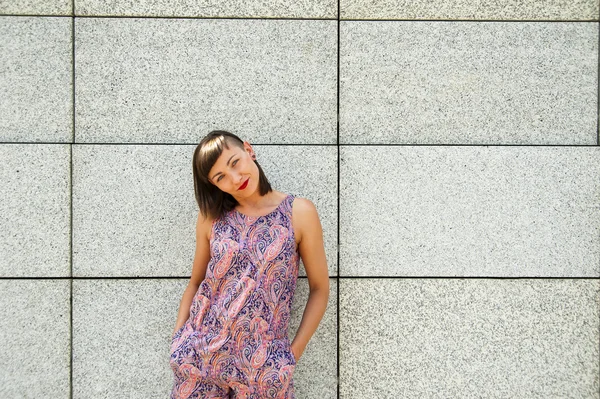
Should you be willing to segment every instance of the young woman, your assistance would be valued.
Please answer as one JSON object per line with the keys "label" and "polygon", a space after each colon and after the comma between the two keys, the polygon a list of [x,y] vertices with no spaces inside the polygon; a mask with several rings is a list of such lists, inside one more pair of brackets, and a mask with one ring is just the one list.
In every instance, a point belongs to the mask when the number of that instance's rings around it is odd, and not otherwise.
{"label": "young woman", "polygon": [[[314,204],[310,200],[273,190],[257,160],[252,146],[235,135],[225,131],[213,131],[203,138],[195,150],[193,158],[193,173],[196,199],[200,209],[196,230],[196,249],[190,281],[183,295],[170,348],[170,364],[175,376],[170,399],[203,398],[294,399],[293,375],[296,365],[323,316],[328,302],[329,282],[320,220]],[[310,288],[310,293],[296,337],[290,342],[288,332],[291,306],[296,286],[300,257],[304,265]]]}

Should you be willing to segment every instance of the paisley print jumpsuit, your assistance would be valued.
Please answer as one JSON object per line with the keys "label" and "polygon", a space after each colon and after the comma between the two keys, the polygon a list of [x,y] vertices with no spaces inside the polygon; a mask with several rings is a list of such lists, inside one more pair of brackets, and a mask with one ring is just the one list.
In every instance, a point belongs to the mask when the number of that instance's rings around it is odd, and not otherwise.
{"label": "paisley print jumpsuit", "polygon": [[296,286],[300,258],[296,246],[292,222],[292,204],[295,197],[289,193],[275,210],[264,216],[247,216],[233,209],[213,221],[210,239],[210,257],[205,276],[191,303],[189,318],[173,336],[170,348],[170,366],[175,374],[170,399],[201,398],[294,399],[293,373],[297,364],[288,337],[290,310]]}

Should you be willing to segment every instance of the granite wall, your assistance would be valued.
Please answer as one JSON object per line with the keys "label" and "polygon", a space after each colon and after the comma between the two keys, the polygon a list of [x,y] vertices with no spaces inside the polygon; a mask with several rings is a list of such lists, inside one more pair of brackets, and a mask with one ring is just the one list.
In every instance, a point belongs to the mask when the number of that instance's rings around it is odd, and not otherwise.
{"label": "granite wall", "polygon": [[[321,216],[330,278],[331,298],[324,318],[294,372],[297,398],[600,398],[600,145],[598,128],[599,0],[478,0],[200,1],[0,0],[0,393],[1,398],[167,398],[170,391],[169,342],[194,255],[196,210],[190,158],[198,141],[212,129],[227,129],[251,142],[275,189],[313,200]],[[308,295],[308,282],[302,266],[289,338],[299,325]]]}

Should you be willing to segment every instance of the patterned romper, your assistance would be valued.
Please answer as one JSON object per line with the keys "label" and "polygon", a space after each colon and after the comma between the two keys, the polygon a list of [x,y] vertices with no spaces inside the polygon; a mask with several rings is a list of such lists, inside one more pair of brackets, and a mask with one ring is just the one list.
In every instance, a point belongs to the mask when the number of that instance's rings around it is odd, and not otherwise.
{"label": "patterned romper", "polygon": [[290,310],[296,286],[300,258],[296,246],[292,224],[292,204],[295,197],[289,193],[275,210],[264,216],[247,216],[233,209],[213,222],[210,239],[210,260],[207,266],[206,275],[192,301],[189,318],[173,336],[170,348],[170,366],[175,374],[170,399],[203,398],[294,399],[293,374],[296,364],[288,336]]}

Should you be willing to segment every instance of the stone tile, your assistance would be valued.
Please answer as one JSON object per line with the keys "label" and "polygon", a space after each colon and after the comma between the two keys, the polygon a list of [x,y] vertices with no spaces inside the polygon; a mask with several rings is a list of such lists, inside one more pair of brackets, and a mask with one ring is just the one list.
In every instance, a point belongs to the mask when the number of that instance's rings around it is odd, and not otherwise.
{"label": "stone tile", "polygon": [[[298,362],[294,374],[294,384],[296,397],[304,399],[312,398],[317,399],[332,399],[337,398],[337,280],[330,278],[330,292],[328,305],[322,320]],[[309,297],[309,287],[307,278],[299,278],[293,304],[289,332],[290,341],[294,338],[303,316],[304,310]]]}
{"label": "stone tile", "polygon": [[293,18],[337,18],[337,2],[333,0],[318,1],[312,0],[299,2],[289,1],[266,0],[226,1],[216,2],[208,0],[195,1],[189,0],[174,0],[160,1],[150,0],[128,1],[75,0],[75,7],[76,15],[118,15],[141,16],[155,16],[178,17],[182,16],[223,17],[230,18],[243,17],[266,18],[282,17]]}
{"label": "stone tile", "polygon": [[40,15],[38,14],[49,15],[72,15],[72,0],[21,0],[17,1],[9,0],[0,0],[0,14],[14,14],[23,15],[27,14],[29,15],[33,14]]}
{"label": "stone tile", "polygon": [[429,21],[342,21],[340,29],[340,143],[474,144],[597,144],[598,23],[584,22],[451,22]]}
{"label": "stone tile", "polygon": [[341,279],[340,287],[340,398],[494,398],[593,398],[598,396],[599,290],[599,280],[567,279],[563,280],[519,279]]}
{"label": "stone tile", "polygon": [[0,206],[0,277],[57,277],[70,275],[70,153],[69,146],[65,144],[1,144],[0,149],[0,195],[2,199]]}
{"label": "stone tile", "polygon": [[159,280],[145,279],[124,280],[120,279],[85,279],[73,281],[73,398],[110,398],[115,396],[131,398],[168,397],[173,378],[169,363],[169,341],[174,328],[182,295],[189,280],[163,279]]}
{"label": "stone tile", "polygon": [[429,19],[506,20],[599,20],[599,0],[533,0],[526,1],[514,0],[492,1],[458,0],[439,2],[434,2],[423,0],[416,1],[396,0],[343,0],[340,4],[340,14],[342,19]]}
{"label": "stone tile", "polygon": [[46,398],[69,399],[70,389],[70,282],[66,280],[18,280],[5,279],[0,282],[0,398]]}
{"label": "stone tile", "polygon": [[[195,145],[138,146],[132,145],[75,145],[73,151],[73,229],[74,233],[73,252],[73,272],[75,276],[190,276],[195,248],[195,231],[198,209],[194,195],[191,165]],[[337,148],[333,146],[260,146],[255,146],[258,161],[275,189],[311,199],[320,213],[330,276],[337,274],[337,169]],[[307,275],[301,262],[300,275]]]}
{"label": "stone tile", "polygon": [[340,172],[340,274],[347,276],[489,276],[600,277],[600,243],[598,239],[600,222],[600,147],[435,146],[342,146]]}
{"label": "stone tile", "polygon": [[198,142],[205,132],[216,129],[235,130],[255,143],[336,143],[337,75],[337,20],[262,20],[94,18],[76,19],[76,110],[77,142]]}
{"label": "stone tile", "polygon": [[73,99],[72,94],[72,23],[70,18],[49,17],[0,16],[0,91],[1,95],[0,100],[0,141],[39,142],[43,141],[58,142],[72,142]]}
{"label": "stone tile", "polygon": [[[330,277],[337,275],[337,220],[338,216],[337,207],[337,168],[337,146],[254,146],[257,151],[257,160],[265,172],[274,189],[296,195],[310,200],[315,204],[321,223],[328,268]],[[301,259],[299,275],[306,276],[304,265]]]}
{"label": "stone tile", "polygon": [[182,145],[154,146],[145,145],[75,145],[73,149],[73,275],[78,276],[141,276],[190,275],[195,248],[195,229],[198,209],[195,201],[191,166],[194,146]]}
{"label": "stone tile", "polygon": [[[75,280],[73,288],[73,397],[109,397],[116,391],[129,398],[140,398],[167,396],[174,380],[169,364],[169,339],[174,329],[180,302],[188,280],[150,280],[123,280],[101,279],[97,280]],[[300,398],[336,398],[336,332],[335,283],[332,279],[330,301],[322,323],[313,336],[298,363],[295,374],[295,385]],[[300,322],[309,291],[307,279],[299,278],[293,302],[289,332],[290,340],[294,337]],[[313,374],[315,366],[321,370],[318,377]]]}

